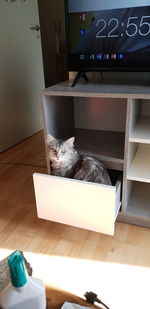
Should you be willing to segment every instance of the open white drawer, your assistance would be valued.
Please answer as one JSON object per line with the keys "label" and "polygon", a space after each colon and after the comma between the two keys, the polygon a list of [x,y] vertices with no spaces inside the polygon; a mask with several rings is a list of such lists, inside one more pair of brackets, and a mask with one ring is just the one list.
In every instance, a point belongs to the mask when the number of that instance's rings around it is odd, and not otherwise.
{"label": "open white drawer", "polygon": [[92,183],[60,177],[42,174],[34,173],[33,177],[37,209],[38,217],[44,219],[66,224],[94,231],[112,235],[114,234],[115,221],[120,207],[120,201],[121,181],[117,181],[115,186],[111,186]]}

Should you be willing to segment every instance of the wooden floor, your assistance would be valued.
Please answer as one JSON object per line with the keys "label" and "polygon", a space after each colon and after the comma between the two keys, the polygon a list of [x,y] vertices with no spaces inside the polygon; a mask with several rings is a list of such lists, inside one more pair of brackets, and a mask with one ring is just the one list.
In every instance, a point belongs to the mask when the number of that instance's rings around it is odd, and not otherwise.
{"label": "wooden floor", "polygon": [[[106,303],[113,309],[136,308],[148,308],[145,302],[146,307],[143,306],[143,296],[146,303],[148,300],[148,290],[150,270],[150,229],[118,222],[116,224],[116,231],[113,237],[90,231],[39,219],[37,218],[32,176],[33,172],[47,173],[43,131],[28,139],[5,152],[0,154],[0,259],[17,248],[23,250],[26,256],[31,263],[35,274],[51,285],[57,286],[61,288],[77,295],[82,296],[86,290],[93,289],[102,299]],[[124,296],[131,298],[130,302],[133,306],[126,306],[129,300],[123,300],[123,305],[121,302]]]}

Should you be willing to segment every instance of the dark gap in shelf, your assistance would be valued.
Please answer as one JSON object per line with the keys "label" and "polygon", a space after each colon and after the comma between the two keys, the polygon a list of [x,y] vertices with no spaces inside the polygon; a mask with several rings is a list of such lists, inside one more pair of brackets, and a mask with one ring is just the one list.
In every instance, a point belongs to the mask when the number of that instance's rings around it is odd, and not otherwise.
{"label": "dark gap in shelf", "polygon": [[108,172],[113,186],[115,186],[115,185],[118,179],[119,180],[120,180],[122,184],[123,176],[123,172],[121,171],[111,169],[107,169]]}

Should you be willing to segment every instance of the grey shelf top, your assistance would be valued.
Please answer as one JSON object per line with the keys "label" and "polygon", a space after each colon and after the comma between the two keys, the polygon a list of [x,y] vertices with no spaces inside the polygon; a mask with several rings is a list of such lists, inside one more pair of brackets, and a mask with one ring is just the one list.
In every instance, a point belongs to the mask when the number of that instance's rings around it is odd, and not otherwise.
{"label": "grey shelf top", "polygon": [[72,83],[72,80],[68,80],[49,87],[45,89],[42,91],[42,95],[69,96],[78,97],[76,96],[83,97],[102,97],[123,98],[127,98],[150,99],[150,81],[146,81],[128,82],[127,81],[123,82],[115,81],[117,82],[107,81],[108,82],[101,81],[91,80],[87,83],[83,81],[79,81],[74,87],[71,87]]}

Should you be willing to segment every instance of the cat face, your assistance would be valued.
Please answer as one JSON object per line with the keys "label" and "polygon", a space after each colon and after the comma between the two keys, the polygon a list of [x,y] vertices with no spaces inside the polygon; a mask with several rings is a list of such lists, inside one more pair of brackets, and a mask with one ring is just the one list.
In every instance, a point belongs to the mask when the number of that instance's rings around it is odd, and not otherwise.
{"label": "cat face", "polygon": [[59,168],[64,164],[66,164],[66,162],[69,162],[70,158],[73,154],[75,150],[74,149],[74,137],[72,137],[65,141],[59,140],[53,137],[52,135],[48,134],[47,133],[47,138],[48,152],[49,158],[52,164],[53,168]]}

